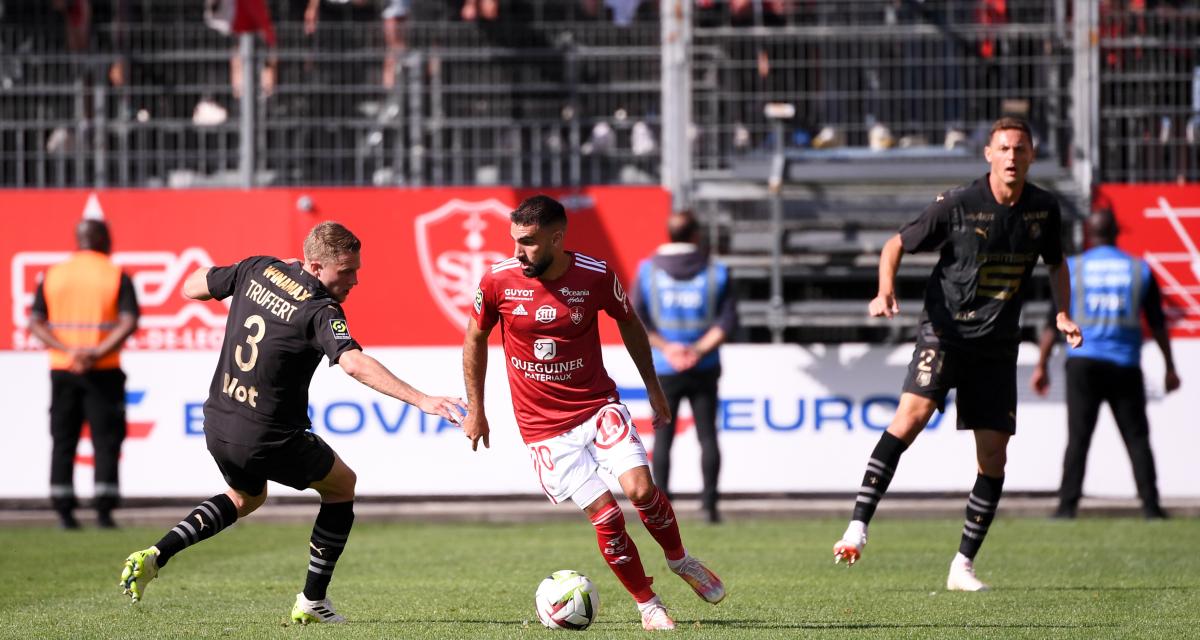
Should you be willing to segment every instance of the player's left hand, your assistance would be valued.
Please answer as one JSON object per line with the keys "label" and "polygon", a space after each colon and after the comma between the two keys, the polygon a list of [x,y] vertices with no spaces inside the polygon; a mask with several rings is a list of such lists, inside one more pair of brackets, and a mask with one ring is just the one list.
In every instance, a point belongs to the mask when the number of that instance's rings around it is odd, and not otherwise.
{"label": "player's left hand", "polygon": [[1071,348],[1077,348],[1083,344],[1083,337],[1077,324],[1064,313],[1059,313],[1056,317],[1056,324],[1057,328],[1064,336]]}

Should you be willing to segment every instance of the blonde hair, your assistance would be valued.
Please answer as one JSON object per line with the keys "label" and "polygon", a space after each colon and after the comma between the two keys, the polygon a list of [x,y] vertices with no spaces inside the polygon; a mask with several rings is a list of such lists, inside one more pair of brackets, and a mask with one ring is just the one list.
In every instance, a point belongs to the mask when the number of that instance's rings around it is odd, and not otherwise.
{"label": "blonde hair", "polygon": [[337,222],[327,221],[318,224],[311,229],[304,241],[303,246],[304,257],[306,261],[331,262],[336,261],[342,255],[357,253],[361,250],[361,240],[343,225]]}

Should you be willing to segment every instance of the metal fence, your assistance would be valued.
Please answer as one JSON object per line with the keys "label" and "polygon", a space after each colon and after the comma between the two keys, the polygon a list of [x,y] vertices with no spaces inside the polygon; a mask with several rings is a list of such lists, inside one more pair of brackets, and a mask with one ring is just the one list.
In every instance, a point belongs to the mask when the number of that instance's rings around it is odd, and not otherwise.
{"label": "metal fence", "polygon": [[771,102],[791,103],[797,110],[784,132],[787,149],[816,151],[853,158],[856,149],[882,153],[901,148],[957,153],[982,147],[990,123],[1005,112],[1027,116],[1033,124],[1043,158],[1065,165],[1069,136],[1071,41],[1066,0],[1008,0],[1003,14],[989,13],[981,2],[850,0],[839,2],[783,2],[775,14],[767,9],[772,3],[762,3],[758,14],[731,15],[725,3],[695,13],[696,75],[706,90],[696,90],[693,111],[699,137],[692,157],[699,172],[730,168],[742,156],[771,148],[773,134],[762,107]]}
{"label": "metal fence", "polygon": [[[0,2],[0,186],[198,186],[250,180],[257,184],[515,184],[524,186],[659,181],[662,161],[662,58],[659,3],[649,0],[616,25],[600,1],[508,0],[496,21],[462,22],[456,0],[417,2],[408,21],[405,46],[389,48],[376,6],[325,2],[315,34],[304,30],[303,3],[271,0],[279,41],[274,91],[253,94],[253,132],[245,134],[230,65],[236,43],[205,25],[199,0],[115,0],[97,3],[86,43],[66,28],[70,16],[49,10],[50,2]],[[838,158],[852,175],[860,158],[894,153],[899,163],[919,152],[953,159],[980,146],[985,125],[1003,112],[1028,114],[1038,135],[1043,162],[1098,169],[1078,182],[1200,180],[1200,8],[1193,3],[1104,0],[903,0],[668,0],[660,3],[672,11],[687,4],[692,15],[687,163],[699,176],[734,171],[773,146],[773,130],[761,112],[765,102],[791,102],[797,111],[782,132],[788,153]],[[1096,103],[1078,105],[1098,122],[1095,148],[1071,151],[1081,128],[1072,99],[1081,61],[1097,67]],[[1077,16],[1096,21],[1083,29],[1089,43],[1080,40]],[[268,55],[261,46],[248,67],[260,67]],[[253,165],[247,168],[243,140],[251,142]]]}
{"label": "metal fence", "polygon": [[[656,23],[618,27],[599,21],[526,24],[513,17],[482,26],[440,19],[409,19],[404,49],[387,49],[374,11],[319,23],[315,34],[307,34],[297,14],[277,15],[278,49],[269,52],[261,44],[240,66],[235,41],[205,27],[197,2],[157,1],[142,21],[95,23],[93,43],[125,43],[120,47],[95,44],[84,51],[66,52],[52,13],[33,25],[0,24],[0,185],[10,187],[287,185],[292,184],[389,185],[511,184],[522,186],[578,185],[592,183],[658,183],[659,49]],[[268,59],[276,60],[274,86],[268,92],[261,82],[241,101],[235,68],[261,69]],[[241,110],[247,101],[253,111],[252,128],[246,129]],[[113,82],[110,71],[120,66],[124,81]],[[395,60],[385,81],[384,60]]]}
{"label": "metal fence", "polygon": [[1101,2],[1099,15],[1100,141],[1100,182],[1200,182],[1200,6],[1193,2]]}

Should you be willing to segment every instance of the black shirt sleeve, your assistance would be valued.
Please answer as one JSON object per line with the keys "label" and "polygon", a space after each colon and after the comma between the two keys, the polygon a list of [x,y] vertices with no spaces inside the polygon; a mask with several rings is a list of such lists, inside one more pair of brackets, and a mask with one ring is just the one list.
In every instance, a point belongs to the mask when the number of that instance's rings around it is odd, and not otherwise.
{"label": "black shirt sleeve", "polygon": [[44,319],[48,319],[48,309],[44,294],[44,282],[40,278],[36,289],[33,304],[31,310],[31,315]]}
{"label": "black shirt sleeve", "polygon": [[238,278],[239,268],[245,260],[228,266],[216,267],[210,268],[206,278],[208,289],[213,298],[220,300],[230,297],[236,288]]}
{"label": "black shirt sleeve", "polygon": [[313,314],[312,325],[313,336],[312,345],[324,353],[329,358],[329,366],[336,364],[341,355],[347,351],[355,349],[361,350],[361,345],[351,336],[347,320],[344,312],[339,305],[330,303]]}
{"label": "black shirt sleeve", "polygon": [[1153,274],[1150,274],[1145,293],[1142,300],[1142,309],[1148,326],[1154,330],[1164,329],[1166,326],[1165,316],[1161,291]]}
{"label": "black shirt sleeve", "polygon": [[904,251],[908,253],[926,252],[939,250],[948,237],[950,214],[952,206],[950,197],[942,193],[937,201],[928,206],[920,216],[901,227],[899,231]]}
{"label": "black shirt sleeve", "polygon": [[140,317],[140,309],[136,294],[131,278],[126,274],[122,272],[118,298],[118,313],[131,315],[135,318]]}

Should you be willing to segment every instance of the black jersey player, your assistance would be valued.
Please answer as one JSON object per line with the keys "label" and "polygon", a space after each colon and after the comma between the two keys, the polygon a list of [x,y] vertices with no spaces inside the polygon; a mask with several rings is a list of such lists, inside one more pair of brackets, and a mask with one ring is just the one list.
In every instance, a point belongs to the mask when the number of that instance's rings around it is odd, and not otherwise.
{"label": "black jersey player", "polygon": [[268,479],[299,490],[313,488],[321,495],[321,505],[309,543],[310,559],[305,587],[297,597],[290,616],[294,622],[342,622],[325,593],[352,526],[356,475],[326,443],[309,429],[308,388],[316,368],[323,358],[373,389],[454,422],[461,422],[464,403],[458,398],[427,396],[403,381],[363,351],[351,335],[350,326],[341,305],[359,279],[361,241],[339,223],[324,222],[313,227],[304,242],[302,263],[258,255],[229,266],[198,269],[184,282],[184,294],[193,299],[231,299],[225,337],[204,412],[206,444],[230,489],[203,502],[151,547],[128,556],[119,583],[135,603],[143,598],[148,584],[177,552],[216,534],[257,509],[266,500]]}
{"label": "black jersey player", "polygon": [[1034,154],[1029,126],[1023,120],[1005,117],[993,124],[985,153],[990,173],[968,184],[940,194],[926,210],[886,243],[880,258],[878,295],[869,303],[869,314],[891,318],[899,311],[893,284],[903,252],[938,251],[941,255],[929,279],[913,358],[909,366],[897,412],[870,456],[849,527],[834,547],[835,561],[856,562],[866,544],[868,524],[894,473],[900,456],[927,424],[935,409],[942,409],[949,389],[957,389],[958,428],[974,432],[978,471],[968,502],[959,551],[952,562],[946,586],[950,590],[976,591],[988,588],[975,575],[973,561],[995,515],[1002,490],[1007,445],[1016,428],[1016,359],[1019,342],[1019,312],[1034,267],[1040,258],[1049,268],[1051,288],[1059,310],[1055,324],[1074,347],[1082,343],[1079,329],[1069,316],[1070,282],[1063,260],[1060,212],[1055,197],[1025,180]]}

